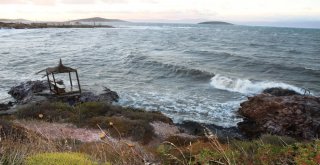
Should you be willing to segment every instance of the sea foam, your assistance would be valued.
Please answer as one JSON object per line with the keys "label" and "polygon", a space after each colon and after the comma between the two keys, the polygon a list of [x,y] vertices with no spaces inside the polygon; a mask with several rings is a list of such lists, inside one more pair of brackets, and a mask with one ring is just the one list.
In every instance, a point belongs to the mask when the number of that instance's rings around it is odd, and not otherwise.
{"label": "sea foam", "polygon": [[279,87],[281,88],[293,90],[299,93],[303,93],[303,89],[300,88],[292,85],[280,82],[263,81],[259,81],[255,82],[248,79],[244,79],[234,78],[223,76],[218,74],[212,78],[210,84],[214,87],[218,89],[241,93],[247,95],[251,95],[260,93],[264,90],[268,88]]}

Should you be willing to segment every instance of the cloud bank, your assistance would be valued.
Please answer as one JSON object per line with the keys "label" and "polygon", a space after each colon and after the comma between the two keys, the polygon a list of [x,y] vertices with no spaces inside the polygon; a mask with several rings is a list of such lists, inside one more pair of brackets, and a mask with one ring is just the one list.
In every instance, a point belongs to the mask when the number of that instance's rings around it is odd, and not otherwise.
{"label": "cloud bank", "polygon": [[4,18],[24,18],[32,20],[41,20],[60,21],[85,17],[98,16],[109,18],[115,18],[131,20],[169,20],[194,19],[213,20],[240,21],[280,21],[284,19],[294,19],[316,21],[320,19],[320,0],[294,0],[294,4],[292,0],[271,0],[267,1],[263,0],[173,0],[87,0],[0,0],[0,16]]}

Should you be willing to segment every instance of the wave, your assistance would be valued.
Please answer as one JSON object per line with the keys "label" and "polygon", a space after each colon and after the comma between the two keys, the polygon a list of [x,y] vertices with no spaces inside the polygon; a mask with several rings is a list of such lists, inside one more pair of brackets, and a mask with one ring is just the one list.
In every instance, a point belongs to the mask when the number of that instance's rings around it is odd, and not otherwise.
{"label": "wave", "polygon": [[171,73],[175,73],[171,76],[178,77],[192,77],[201,80],[207,80],[215,76],[214,74],[203,70],[198,69],[190,68],[183,66],[175,65],[171,64],[167,64],[154,61],[150,62],[150,63],[154,68],[161,69],[168,72],[168,71]]}
{"label": "wave", "polygon": [[135,57],[129,61],[132,63],[127,65],[131,65],[134,69],[142,69],[150,71],[154,71],[162,77],[191,77],[198,80],[210,80],[215,74],[204,70],[193,68],[189,68],[189,67],[172,64],[169,64],[156,61],[150,61],[143,57]]}
{"label": "wave", "polygon": [[[261,72],[267,71],[267,70],[271,71],[282,72],[289,72],[290,74],[303,75],[311,75],[315,77],[319,77],[320,73],[318,69],[316,68],[309,68],[305,67],[300,64],[297,63],[293,64],[285,62],[285,63],[281,60],[287,60],[288,57],[279,58],[277,55],[278,60],[276,61],[269,61],[265,59],[249,57],[234,53],[221,52],[213,51],[208,51],[204,50],[202,51],[198,51],[188,50],[183,53],[201,55],[205,56],[207,61],[210,60],[215,62],[216,63],[229,65],[230,64],[235,64],[239,67],[243,67],[246,68],[249,66],[253,67]],[[308,59],[309,60],[319,60],[315,57],[311,58],[304,57],[304,60]],[[295,50],[290,50],[292,51],[291,53],[301,54],[303,52],[299,52]],[[271,60],[274,57],[270,57]],[[300,59],[296,59],[297,61]]]}
{"label": "wave", "polygon": [[241,93],[243,94],[250,95],[261,93],[264,90],[268,88],[279,87],[286,89],[294,90],[295,91],[302,94],[303,90],[302,89],[295,86],[284,83],[278,82],[264,81],[256,82],[246,79],[233,78],[224,76],[218,74],[211,79],[211,83],[210,84],[214,87],[218,89]]}
{"label": "wave", "polygon": [[291,49],[287,51],[289,54],[302,54],[303,52],[293,49]]}

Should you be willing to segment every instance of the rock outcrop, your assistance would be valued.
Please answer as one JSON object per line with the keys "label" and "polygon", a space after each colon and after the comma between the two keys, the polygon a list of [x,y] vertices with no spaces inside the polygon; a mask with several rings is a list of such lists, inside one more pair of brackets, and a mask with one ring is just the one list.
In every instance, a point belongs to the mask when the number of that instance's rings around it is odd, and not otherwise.
{"label": "rock outcrop", "polygon": [[8,93],[9,94],[15,99],[19,102],[27,102],[31,99],[35,92],[36,93],[41,92],[49,89],[49,87],[46,81],[42,81],[39,80],[35,81],[30,81],[24,82],[18,85],[11,88]]}
{"label": "rock outcrop", "polygon": [[[33,102],[46,101],[46,100],[59,101],[67,102],[72,105],[75,104],[85,102],[103,102],[111,104],[113,102],[117,102],[119,99],[119,95],[114,91],[110,90],[110,89],[105,87],[103,93],[102,93],[98,95],[90,91],[85,91],[80,94],[82,95],[72,95],[70,96],[68,95],[56,97],[56,95],[54,95],[50,94],[49,89],[47,82],[48,81],[42,81],[36,80],[38,81],[30,81],[24,82],[19,85],[13,87],[9,90],[8,94],[9,94],[15,99],[18,104],[24,104]],[[6,107],[5,104],[2,106],[0,103],[0,109],[2,108],[1,107]]]}
{"label": "rock outcrop", "polygon": [[207,124],[199,123],[192,121],[185,121],[183,122],[175,125],[178,126],[181,131],[187,134],[195,136],[208,136],[213,135],[217,136],[220,140],[231,139],[241,139],[245,138],[243,136],[237,127],[234,127],[226,128],[212,124]]}
{"label": "rock outcrop", "polygon": [[8,110],[13,106],[13,102],[9,102],[7,103],[0,103],[0,111],[3,111]]}
{"label": "rock outcrop", "polygon": [[291,91],[278,89],[271,90],[267,90],[262,94],[249,98],[249,100],[242,103],[241,107],[238,111],[240,115],[245,116],[244,121],[238,124],[239,129],[246,134],[249,138],[253,138],[258,137],[262,134],[267,133],[284,136],[289,136],[301,139],[313,139],[319,137],[320,133],[320,98],[318,97],[295,94]]}
{"label": "rock outcrop", "polygon": [[288,89],[284,89],[277,87],[273,88],[270,88],[266,89],[261,93],[270,94],[274,96],[287,96],[298,95],[302,95],[293,90]]}
{"label": "rock outcrop", "polygon": [[91,92],[83,92],[80,97],[79,100],[81,102],[99,102],[97,101],[109,103],[115,102],[118,102],[119,98],[119,96],[116,92],[111,90],[108,88],[104,87],[104,92],[98,95],[95,94]]}

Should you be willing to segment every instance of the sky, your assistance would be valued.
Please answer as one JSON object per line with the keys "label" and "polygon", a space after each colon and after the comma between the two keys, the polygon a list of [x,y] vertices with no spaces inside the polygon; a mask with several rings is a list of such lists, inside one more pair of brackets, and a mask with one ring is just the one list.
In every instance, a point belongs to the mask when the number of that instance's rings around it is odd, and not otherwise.
{"label": "sky", "polygon": [[107,18],[113,18],[139,22],[178,22],[193,23],[201,21],[214,20],[227,21],[235,23],[265,23],[269,24],[282,22],[291,23],[316,23],[320,22],[320,0],[0,0],[0,18],[4,18],[15,19],[22,18],[34,21],[63,21],[97,16]]}

